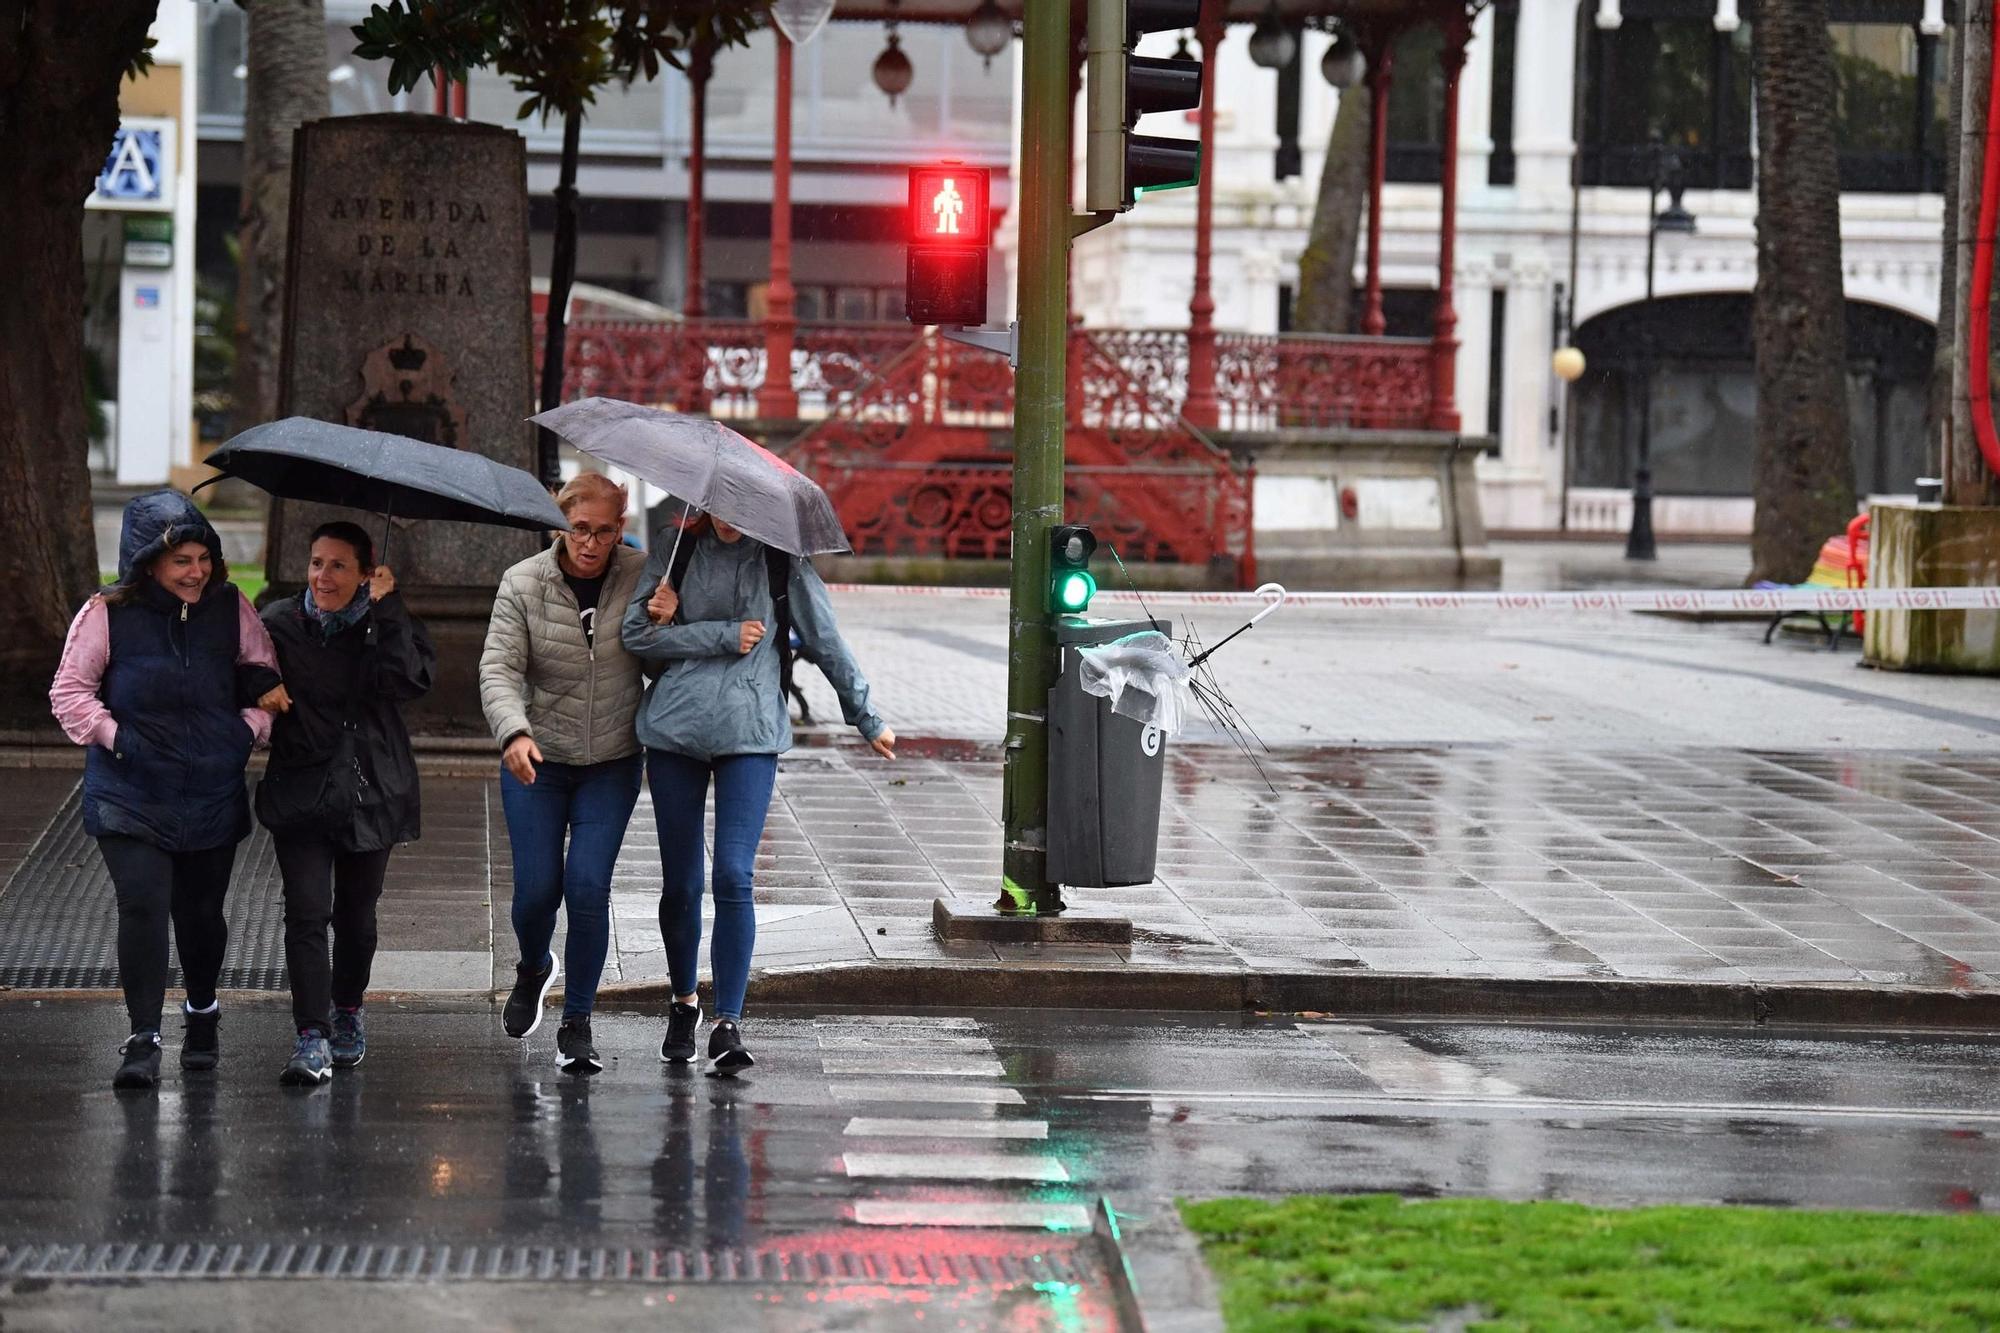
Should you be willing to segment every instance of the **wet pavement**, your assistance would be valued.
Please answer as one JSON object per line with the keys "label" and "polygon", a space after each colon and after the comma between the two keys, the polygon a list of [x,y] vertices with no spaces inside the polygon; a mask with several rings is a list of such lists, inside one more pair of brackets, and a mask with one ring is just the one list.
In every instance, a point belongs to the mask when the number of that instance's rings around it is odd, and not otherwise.
{"label": "wet pavement", "polygon": [[[2000,1207],[2000,1038],[1757,1030],[1404,1023],[1075,1013],[777,1014],[746,1029],[760,1064],[739,1080],[710,1080],[657,1062],[657,1019],[604,1013],[595,1027],[607,1072],[584,1082],[555,1071],[549,1025],[524,1044],[505,1040],[488,1005],[373,1006],[369,1059],[317,1091],[278,1087],[288,1022],[275,1002],[230,1006],[222,1071],[209,1077],[169,1070],[158,1094],[114,1094],[108,1084],[120,1014],[104,1001],[1,1001],[0,1276],[51,1250],[117,1274],[203,1266],[239,1305],[252,1273],[423,1277],[466,1289],[586,1286],[641,1310],[634,1288],[726,1303],[777,1329],[832,1292],[850,1314],[945,1315],[970,1327],[1109,1327],[1111,1295],[1090,1220],[1100,1197],[1142,1222],[1159,1219],[1172,1197],[1363,1190],[1613,1203],[1726,1201],[1927,1211]],[[0,1308],[14,1328],[20,1285]]]}
{"label": "wet pavement", "polygon": [[[813,979],[840,969],[853,983],[816,999],[855,998],[854,969],[1081,970],[1165,986],[1148,1004],[1207,1005],[1171,996],[1177,979],[1410,977],[1528,985],[1605,982],[1871,988],[1956,997],[2000,994],[2000,755],[1908,752],[1578,751],[1471,746],[1364,751],[1290,748],[1253,761],[1219,746],[1170,751],[1157,881],[1137,888],[1071,891],[1072,905],[1129,916],[1136,929],[1132,946],[941,943],[930,929],[934,899],[988,905],[1000,849],[1000,769],[993,747],[965,741],[911,739],[891,766],[846,743],[804,745],[785,760],[758,865],[758,994],[814,1002]],[[479,779],[427,778],[427,837],[392,860],[375,984],[382,992],[467,992],[511,981],[510,870],[494,785]],[[0,983],[21,987],[113,985],[114,910],[98,858],[76,828],[73,799],[32,846],[18,851],[0,906]],[[615,874],[609,988],[659,988],[667,974],[656,917],[659,859],[649,804],[641,800]],[[262,841],[253,839],[239,859],[229,985],[281,989],[277,888]],[[0,769],[0,791],[39,800],[70,775]]]}

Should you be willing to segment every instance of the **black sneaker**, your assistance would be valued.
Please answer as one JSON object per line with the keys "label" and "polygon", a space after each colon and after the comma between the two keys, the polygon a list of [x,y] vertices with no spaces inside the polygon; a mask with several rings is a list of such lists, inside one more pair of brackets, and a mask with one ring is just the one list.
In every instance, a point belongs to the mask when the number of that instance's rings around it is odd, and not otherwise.
{"label": "black sneaker", "polygon": [[352,1068],[363,1061],[366,1049],[365,1026],[362,1010],[336,1007],[333,1014],[330,1047],[332,1062],[336,1068]]}
{"label": "black sneaker", "polygon": [[743,1044],[738,1025],[735,1021],[718,1019],[714,1024],[708,1046],[708,1074],[712,1076],[732,1076],[741,1069],[754,1065],[755,1061]]}
{"label": "black sneaker", "polygon": [[702,1024],[700,1005],[685,1005],[677,1001],[671,1001],[668,1027],[660,1049],[660,1057],[663,1062],[678,1064],[691,1063],[697,1056],[697,1037]]}
{"label": "black sneaker", "polygon": [[205,1013],[188,1010],[183,1008],[185,1031],[180,1057],[181,1068],[187,1071],[207,1071],[215,1069],[219,1061],[219,1008]]}
{"label": "black sneaker", "polygon": [[602,1064],[592,1042],[589,1018],[565,1018],[559,1026],[556,1039],[558,1068],[575,1075],[586,1076],[601,1072]]}
{"label": "black sneaker", "polygon": [[161,1060],[161,1039],[156,1031],[134,1032],[120,1047],[122,1062],[114,1076],[113,1085],[115,1089],[145,1090],[154,1088],[158,1085]]}
{"label": "black sneaker", "polygon": [[541,1024],[545,1001],[560,969],[551,953],[543,970],[531,971],[523,964],[517,964],[517,979],[503,1010],[503,1026],[508,1036],[522,1040],[533,1034]]}
{"label": "black sneaker", "polygon": [[316,1087],[332,1078],[333,1066],[328,1039],[316,1030],[302,1030],[298,1034],[294,1052],[281,1073],[280,1081],[283,1085]]}

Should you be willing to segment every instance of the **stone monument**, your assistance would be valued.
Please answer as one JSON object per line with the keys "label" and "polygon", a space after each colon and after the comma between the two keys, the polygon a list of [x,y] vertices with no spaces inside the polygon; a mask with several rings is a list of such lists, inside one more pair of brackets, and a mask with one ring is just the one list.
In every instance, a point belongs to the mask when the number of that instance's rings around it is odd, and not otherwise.
{"label": "stone monument", "polygon": [[[409,436],[446,448],[472,449],[512,466],[534,469],[532,333],[524,140],[510,129],[425,115],[387,114],[320,119],[300,126],[295,139],[279,415],[302,415]],[[265,561],[274,596],[297,590],[304,581],[310,532],[329,518],[350,518],[378,536],[413,612],[425,620],[439,651],[439,679],[430,698],[410,710],[412,724],[435,734],[484,734],[476,687],[477,659],[499,574],[542,544],[535,534],[506,528],[433,521],[416,522],[287,500],[273,504]]]}

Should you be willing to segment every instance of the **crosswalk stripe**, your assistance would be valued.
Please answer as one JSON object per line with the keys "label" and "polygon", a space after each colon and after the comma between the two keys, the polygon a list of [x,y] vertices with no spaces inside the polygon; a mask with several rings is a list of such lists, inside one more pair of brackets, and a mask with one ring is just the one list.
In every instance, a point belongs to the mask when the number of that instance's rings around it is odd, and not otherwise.
{"label": "crosswalk stripe", "polygon": [[845,1135],[857,1137],[923,1137],[1045,1140],[1048,1135],[1048,1123],[1042,1120],[1020,1119],[887,1118],[853,1117],[845,1128]]}
{"label": "crosswalk stripe", "polygon": [[949,1016],[856,1014],[829,1017],[815,1020],[815,1027],[822,1030],[851,1028],[865,1030],[888,1028],[939,1031],[978,1031],[979,1021],[968,1017]]}
{"label": "crosswalk stripe", "polygon": [[974,1055],[943,1052],[927,1054],[919,1051],[906,1052],[871,1052],[856,1054],[829,1053],[822,1057],[822,1070],[829,1075],[929,1075],[963,1077],[1000,1077],[1005,1072],[998,1060]]}
{"label": "crosswalk stripe", "polygon": [[829,1083],[829,1095],[839,1103],[899,1103],[997,1107],[1025,1105],[1025,1098],[1014,1088],[959,1084],[880,1083]]}
{"label": "crosswalk stripe", "polygon": [[993,1054],[994,1047],[989,1039],[977,1036],[942,1036],[918,1033],[890,1035],[857,1031],[844,1033],[821,1032],[818,1037],[819,1046],[825,1050],[845,1049],[890,1051],[933,1050],[944,1052]]}
{"label": "crosswalk stripe", "polygon": [[854,1203],[854,1220],[861,1225],[903,1227],[907,1226],[1029,1228],[1056,1231],[1085,1231],[1093,1225],[1089,1209],[1081,1205],[1056,1203],[934,1202],[890,1200],[865,1200]]}
{"label": "crosswalk stripe", "polygon": [[1066,1168],[1052,1156],[1026,1155],[935,1153],[844,1153],[842,1159],[847,1175],[858,1178],[1007,1181],[1028,1181],[1042,1183],[1066,1183],[1070,1178]]}

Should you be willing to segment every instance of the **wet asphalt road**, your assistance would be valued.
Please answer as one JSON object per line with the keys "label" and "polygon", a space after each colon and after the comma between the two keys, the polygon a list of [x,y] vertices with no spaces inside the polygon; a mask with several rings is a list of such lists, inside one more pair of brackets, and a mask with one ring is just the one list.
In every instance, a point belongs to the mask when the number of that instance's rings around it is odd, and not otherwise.
{"label": "wet asphalt road", "polygon": [[[661,1066],[654,1018],[601,1013],[595,1031],[609,1068],[588,1082],[555,1071],[551,1021],[526,1044],[505,1040],[488,1006],[373,1007],[369,1060],[318,1091],[279,1088],[289,1015],[276,1003],[233,1005],[218,1075],[182,1076],[170,1041],[163,1089],[151,1096],[109,1089],[121,1013],[101,1000],[0,1000],[0,1245],[233,1244],[622,1247],[696,1255],[786,1248],[948,1256],[1049,1256],[1071,1265],[1085,1305],[1098,1298],[1101,1274],[1082,1240],[1099,1196],[1141,1216],[1175,1196],[1369,1190],[1604,1202],[1723,1201],[1914,1210],[1996,1209],[2000,1196],[2000,1037],[1709,1029],[1666,1030],[1079,1013],[755,1016],[746,1032],[761,1063],[738,1080],[715,1080]],[[1077,1317],[1076,1308],[1009,1310],[1017,1327],[1059,1326]]]}

